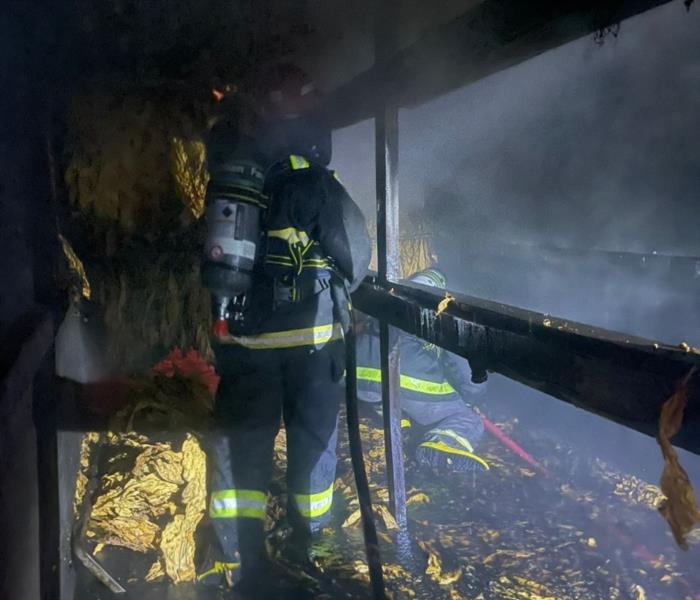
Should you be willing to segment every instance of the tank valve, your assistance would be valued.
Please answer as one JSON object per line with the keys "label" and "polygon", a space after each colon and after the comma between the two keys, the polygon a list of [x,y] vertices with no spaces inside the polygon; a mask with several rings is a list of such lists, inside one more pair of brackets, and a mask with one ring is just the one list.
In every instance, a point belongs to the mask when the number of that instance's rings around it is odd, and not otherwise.
{"label": "tank valve", "polygon": [[228,319],[229,316],[228,309],[230,298],[226,297],[216,297],[213,299],[214,307],[214,313],[215,319],[212,326],[212,333],[215,338],[223,338],[229,336]]}

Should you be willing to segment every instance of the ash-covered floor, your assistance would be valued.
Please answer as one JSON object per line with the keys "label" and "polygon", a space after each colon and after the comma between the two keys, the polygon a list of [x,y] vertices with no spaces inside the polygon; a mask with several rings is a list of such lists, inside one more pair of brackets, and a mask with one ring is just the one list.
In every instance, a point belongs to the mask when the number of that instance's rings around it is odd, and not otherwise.
{"label": "ash-covered floor", "polygon": [[[482,448],[492,470],[467,476],[435,477],[419,471],[414,463],[407,461],[408,531],[397,531],[385,505],[388,497],[384,484],[382,432],[375,420],[364,417],[362,427],[366,458],[375,504],[387,587],[393,598],[489,600],[586,600],[629,599],[636,600],[700,598],[700,575],[696,569],[700,542],[699,530],[691,534],[689,551],[680,550],[656,508],[663,498],[658,486],[618,471],[601,459],[585,456],[562,440],[521,426],[515,419],[499,418],[501,427],[547,467],[548,475],[540,474],[488,434]],[[368,577],[346,436],[341,436],[332,533],[333,552],[319,561],[320,571],[304,573],[294,565],[286,565],[291,577],[304,581],[316,598],[347,598],[368,597]],[[135,579],[124,581],[130,598],[163,598],[183,600],[226,597],[222,592],[205,590],[188,583],[177,585],[159,583],[145,584]],[[110,594],[85,571],[80,570],[79,600],[110,598]],[[107,547],[99,553],[104,566],[123,566],[139,558],[129,550]],[[276,476],[272,488],[278,497],[283,494],[284,436],[282,432],[276,446]],[[269,512],[277,519],[282,513],[283,501],[273,500]]]}
{"label": "ash-covered floor", "polygon": [[[656,507],[663,498],[658,487],[615,470],[600,459],[582,457],[560,440],[538,438],[511,421],[502,421],[501,426],[544,463],[550,475],[542,476],[491,437],[487,437],[483,448],[492,470],[461,479],[457,476],[436,481],[409,464],[407,471],[409,531],[413,553],[409,559],[396,554],[395,535],[385,530],[383,552],[389,586],[395,597],[536,600],[610,599],[619,598],[646,599],[697,598],[700,593],[700,578],[695,568],[700,547],[700,536],[694,535],[688,552],[679,549]],[[369,429],[372,482],[381,481],[381,430]],[[361,560],[359,528],[344,529],[355,561]],[[344,480],[349,469],[349,459],[344,457],[340,474]],[[375,495],[382,496],[383,490],[375,488]]]}

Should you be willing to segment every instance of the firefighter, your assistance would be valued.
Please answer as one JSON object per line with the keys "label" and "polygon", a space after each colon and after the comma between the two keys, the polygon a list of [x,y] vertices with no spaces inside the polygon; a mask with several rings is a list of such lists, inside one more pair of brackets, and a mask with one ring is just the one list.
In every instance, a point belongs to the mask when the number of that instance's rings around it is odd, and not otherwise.
{"label": "firefighter", "polygon": [[218,340],[215,351],[220,382],[215,410],[218,433],[211,453],[209,513],[227,562],[240,561],[240,578],[235,587],[252,596],[262,598],[271,579],[264,530],[268,489],[273,465],[273,444],[283,419],[287,442],[287,514],[292,533],[287,545],[297,550],[295,556],[308,556],[330,518],[335,477],[338,412],[343,393],[341,382],[344,370],[343,327],[349,323],[349,294],[367,273],[370,257],[370,244],[363,215],[328,166],[330,159],[330,131],[307,114],[314,85],[298,68],[281,69],[270,93],[256,147],[266,159],[264,193],[268,207],[264,220],[264,246],[256,268],[251,302],[242,324],[231,324],[231,335]]}
{"label": "firefighter", "polygon": [[[422,466],[438,474],[489,469],[488,464],[476,451],[484,430],[482,420],[469,405],[485,393],[486,382],[474,383],[469,361],[412,335],[400,333],[399,343],[402,426],[415,447],[415,460]],[[381,373],[379,369],[379,341],[376,332],[369,330],[359,336],[357,344],[357,375],[358,397],[366,402],[378,403],[381,399]],[[412,276],[408,281],[442,289],[446,287],[445,277],[438,269],[429,268]]]}

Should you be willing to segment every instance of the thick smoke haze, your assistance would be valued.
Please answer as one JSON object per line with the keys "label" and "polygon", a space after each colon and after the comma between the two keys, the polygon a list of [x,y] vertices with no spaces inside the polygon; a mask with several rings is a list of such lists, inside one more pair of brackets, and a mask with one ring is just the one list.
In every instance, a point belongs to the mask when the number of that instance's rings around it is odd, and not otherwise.
{"label": "thick smoke haze", "polygon": [[[700,154],[696,148],[700,126],[700,11],[687,12],[681,2],[674,2],[622,23],[619,38],[609,36],[600,47],[590,35],[413,109],[400,111],[400,182],[401,216],[404,222],[425,206],[433,222],[440,260],[455,290],[672,343],[687,342],[700,344],[700,259],[700,196]],[[375,213],[373,123],[367,122],[335,133],[335,164],[347,186],[369,215]],[[567,249],[567,253],[549,251],[546,246]]]}
{"label": "thick smoke haze", "polygon": [[[600,46],[589,35],[418,107],[400,111],[399,189],[403,224],[423,213],[432,220],[433,240],[450,289],[616,330],[677,344],[683,341],[700,346],[700,110],[700,7],[694,4],[688,12],[679,0],[623,22],[618,37],[608,36]],[[603,455],[656,482],[662,465],[654,440],[569,406],[503,378],[493,375],[488,401],[502,404],[526,425],[570,441],[586,455]],[[334,168],[368,216],[375,213],[373,122],[365,122],[334,133]],[[700,463],[696,456],[681,453],[692,478],[700,486]]]}

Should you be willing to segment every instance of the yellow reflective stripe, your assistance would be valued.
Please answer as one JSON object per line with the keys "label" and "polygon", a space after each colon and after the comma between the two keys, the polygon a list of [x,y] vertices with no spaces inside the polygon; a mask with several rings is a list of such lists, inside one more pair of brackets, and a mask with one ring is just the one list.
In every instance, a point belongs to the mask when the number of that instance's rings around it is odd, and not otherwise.
{"label": "yellow reflective stripe", "polygon": [[458,455],[469,457],[483,466],[487,470],[491,470],[488,464],[484,459],[473,453],[468,451],[454,448],[442,442],[427,441],[420,444],[420,446],[435,449],[442,452]]}
{"label": "yellow reflective stripe", "polygon": [[197,576],[197,581],[202,581],[206,578],[211,575],[218,574],[222,573],[226,571],[232,571],[240,567],[240,563],[234,562],[226,563],[228,562],[223,562],[215,561],[212,568],[202,573]]}
{"label": "yellow reflective stripe", "polygon": [[356,370],[356,378],[368,381],[381,382],[381,371],[378,369],[366,367],[360,367],[358,366]]}
{"label": "yellow reflective stripe", "polygon": [[267,233],[268,237],[280,239],[285,241],[290,244],[302,243],[305,246],[310,243],[310,239],[307,233],[294,227],[288,227],[277,230],[269,230]]}
{"label": "yellow reflective stripe", "polygon": [[469,451],[473,453],[474,449],[470,442],[465,438],[456,433],[454,430],[446,429],[432,429],[429,434],[437,434],[446,436],[452,438]]}
{"label": "yellow reflective stripe", "polygon": [[306,267],[322,268],[326,268],[330,265],[326,259],[304,259],[303,264]]}
{"label": "yellow reflective stripe", "polygon": [[[420,379],[401,374],[400,377],[400,384],[401,388],[416,392],[434,395],[447,395],[455,392],[454,388],[447,382],[438,383]],[[381,372],[379,369],[366,367],[357,367],[357,378],[368,381],[381,382]]]}
{"label": "yellow reflective stripe", "polygon": [[307,169],[311,166],[308,160],[302,156],[298,155],[290,155],[289,157],[290,165],[293,170]]}
{"label": "yellow reflective stripe", "polygon": [[293,262],[291,258],[285,256],[273,255],[267,255],[264,261],[268,264],[277,264],[285,266],[293,266]]}
{"label": "yellow reflective stripe", "polygon": [[265,493],[257,490],[225,489],[212,492],[209,513],[211,518],[232,518],[243,517],[265,519],[267,500]]}
{"label": "yellow reflective stripe", "polygon": [[411,423],[409,419],[403,418],[402,418],[400,422],[401,427],[404,428],[409,428],[411,427]]}
{"label": "yellow reflective stripe", "polygon": [[332,505],[333,493],[333,482],[327,489],[321,492],[313,494],[295,494],[294,496],[297,507],[301,515],[307,518],[314,518],[322,515],[329,511]]}
{"label": "yellow reflective stripe", "polygon": [[301,329],[278,332],[263,333],[251,336],[229,336],[220,340],[220,343],[228,343],[237,344],[252,349],[273,349],[288,348],[309,345],[321,345],[333,340],[342,339],[343,335],[340,323],[331,324]]}
{"label": "yellow reflective stripe", "polygon": [[[264,261],[268,264],[273,264],[285,266],[294,266],[294,262],[290,257],[279,255],[267,255]],[[329,262],[325,259],[304,259],[302,265],[306,268],[329,268]]]}
{"label": "yellow reflective stripe", "polygon": [[444,395],[454,393],[454,389],[448,382],[438,383],[411,377],[403,374],[400,377],[401,383],[401,387],[410,390],[435,395]]}

